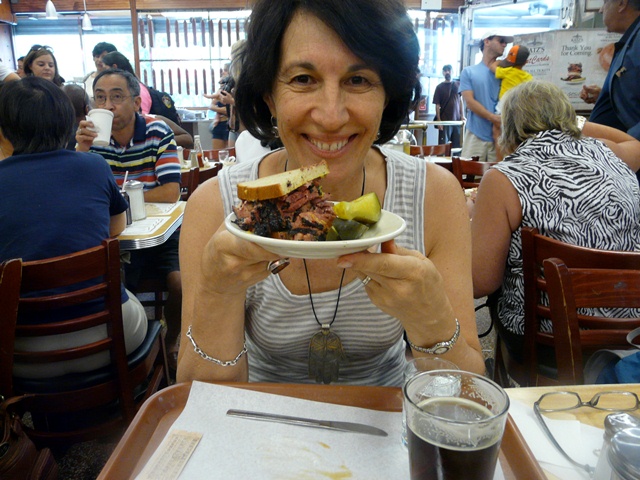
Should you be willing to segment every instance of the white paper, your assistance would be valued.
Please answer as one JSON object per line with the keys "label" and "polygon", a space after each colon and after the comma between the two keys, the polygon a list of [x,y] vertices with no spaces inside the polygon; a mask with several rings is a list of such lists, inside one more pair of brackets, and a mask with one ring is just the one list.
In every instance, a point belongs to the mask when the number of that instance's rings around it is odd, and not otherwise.
{"label": "white paper", "polygon": [[[512,400],[509,411],[535,457],[543,469],[555,475],[562,480],[589,480],[589,476],[585,471],[575,467],[562,456],[549,440],[539,425],[531,406],[517,400]],[[602,447],[604,430],[589,425],[583,424],[576,420],[559,420],[545,417],[545,422],[554,436],[556,440],[569,456],[578,462],[595,467],[598,460],[597,454]]]}
{"label": "white paper", "polygon": [[148,217],[141,220],[135,221],[130,225],[125,228],[121,235],[146,235],[151,234],[156,231],[160,229],[169,219],[169,217]]}
{"label": "white paper", "polygon": [[[371,479],[409,479],[408,451],[400,444],[402,414],[398,412],[384,412],[304,400],[194,381],[185,410],[173,424],[172,429],[203,433],[202,439],[181,474],[180,479],[203,479],[326,480],[330,478]],[[384,437],[258,421],[226,416],[226,411],[232,408],[327,420],[358,422],[381,428],[389,434]],[[499,480],[504,478],[499,465],[494,479]]]}
{"label": "white paper", "polygon": [[173,211],[178,206],[178,202],[174,203],[156,203],[146,202],[145,207],[147,215],[153,215],[151,216],[162,215],[170,215]]}

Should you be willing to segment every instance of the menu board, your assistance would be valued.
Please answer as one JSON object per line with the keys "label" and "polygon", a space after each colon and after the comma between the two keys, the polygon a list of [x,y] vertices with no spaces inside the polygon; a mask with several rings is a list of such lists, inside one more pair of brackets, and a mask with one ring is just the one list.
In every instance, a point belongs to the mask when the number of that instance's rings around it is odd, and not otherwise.
{"label": "menu board", "polygon": [[613,44],[621,38],[621,34],[607,32],[603,29],[592,29],[588,30],[579,29],[575,30],[559,30],[539,33],[514,36],[514,44],[521,44],[529,47],[530,53],[528,61],[524,68],[536,79],[549,81],[557,85],[566,93],[575,109],[579,111],[589,111],[593,108],[593,104],[587,104],[580,99],[579,95],[583,85],[595,85],[602,86],[606,76],[613,53]]}

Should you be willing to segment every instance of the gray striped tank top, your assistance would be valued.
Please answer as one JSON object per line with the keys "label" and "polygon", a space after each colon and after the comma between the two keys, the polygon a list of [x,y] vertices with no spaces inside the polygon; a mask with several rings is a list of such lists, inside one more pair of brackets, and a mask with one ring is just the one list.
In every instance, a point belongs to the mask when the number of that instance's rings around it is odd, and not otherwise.
{"label": "gray striped tank top", "polygon": [[[261,382],[315,383],[308,375],[308,353],[310,338],[320,330],[313,314],[308,295],[294,295],[284,286],[279,277],[273,275],[248,289],[246,301],[246,339],[249,352],[249,381]],[[337,316],[331,328],[341,339],[348,360],[340,366],[339,383],[358,385],[402,385],[405,347],[402,324],[397,320],[381,311],[371,303],[361,282],[355,280],[343,286]],[[395,241],[401,246],[424,253],[424,200],[426,176],[425,161],[386,148],[382,153],[386,157],[387,187],[383,208],[402,216],[407,223],[407,230]],[[221,170],[218,178],[226,214],[230,213],[232,204],[239,203],[236,194],[236,183],[257,178],[260,159]],[[313,294],[315,310],[320,321],[332,319],[338,295],[338,290]]]}

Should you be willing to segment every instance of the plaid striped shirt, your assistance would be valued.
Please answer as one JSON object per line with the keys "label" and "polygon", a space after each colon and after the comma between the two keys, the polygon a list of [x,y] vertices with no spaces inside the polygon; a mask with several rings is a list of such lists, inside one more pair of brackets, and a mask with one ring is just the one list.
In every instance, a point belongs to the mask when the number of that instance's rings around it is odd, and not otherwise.
{"label": "plaid striped shirt", "polygon": [[180,165],[173,133],[167,124],[155,118],[136,114],[134,134],[128,145],[122,147],[112,138],[109,146],[92,146],[90,151],[100,154],[110,166],[118,185],[122,185],[126,171],[129,171],[127,180],[136,180],[142,182],[145,190],[149,190],[160,185],[173,182],[180,182]]}

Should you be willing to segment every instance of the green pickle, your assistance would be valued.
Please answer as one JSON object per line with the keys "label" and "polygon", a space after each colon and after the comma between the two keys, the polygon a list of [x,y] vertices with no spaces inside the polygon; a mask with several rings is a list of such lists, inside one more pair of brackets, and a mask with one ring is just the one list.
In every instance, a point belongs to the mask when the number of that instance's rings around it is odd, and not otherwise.
{"label": "green pickle", "polygon": [[362,237],[367,230],[380,219],[381,213],[381,206],[377,196],[373,191],[358,198],[351,202],[339,202],[334,205],[334,212],[337,216],[327,234],[326,240],[330,241],[341,240],[354,240]]}
{"label": "green pickle", "polygon": [[[368,226],[359,222],[352,220],[346,220],[337,218],[334,219],[332,227],[327,236],[327,240],[354,240],[360,238],[369,228]],[[331,238],[334,234],[331,233],[334,232],[337,238]]]}
{"label": "green pickle", "polygon": [[376,194],[372,192],[362,196],[351,202],[339,202],[334,205],[334,211],[338,218],[345,220],[354,220],[361,223],[369,225],[376,223],[380,219],[381,213],[381,204]]}

